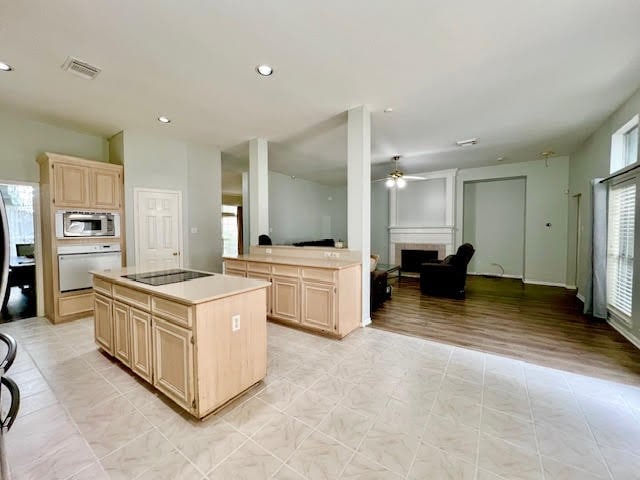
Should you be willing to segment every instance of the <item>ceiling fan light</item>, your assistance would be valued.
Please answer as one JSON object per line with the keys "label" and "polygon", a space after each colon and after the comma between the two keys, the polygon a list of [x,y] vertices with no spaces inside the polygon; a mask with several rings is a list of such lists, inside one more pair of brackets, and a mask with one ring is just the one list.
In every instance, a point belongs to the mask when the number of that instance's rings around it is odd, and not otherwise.
{"label": "ceiling fan light", "polygon": [[396,180],[396,184],[398,188],[403,188],[405,187],[407,182],[406,181],[404,178],[401,177]]}
{"label": "ceiling fan light", "polygon": [[396,183],[394,179],[392,178],[388,178],[385,183],[386,187],[388,188],[392,188]]}

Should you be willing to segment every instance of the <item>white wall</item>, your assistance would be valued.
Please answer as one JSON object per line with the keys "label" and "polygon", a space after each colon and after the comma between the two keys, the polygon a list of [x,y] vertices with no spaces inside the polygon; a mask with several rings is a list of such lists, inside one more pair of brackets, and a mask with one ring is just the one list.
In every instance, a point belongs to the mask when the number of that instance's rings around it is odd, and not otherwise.
{"label": "white wall", "polygon": [[0,111],[0,179],[33,182],[39,182],[38,165],[35,160],[39,154],[46,152],[58,153],[106,162],[109,158],[107,141],[102,137],[31,120],[25,117],[8,112]]}
{"label": "white wall", "polygon": [[464,184],[463,231],[464,242],[473,244],[476,251],[468,267],[469,272],[484,274],[495,274],[522,278],[524,261],[525,204],[526,182],[524,178],[469,182]]}
{"label": "white wall", "polygon": [[294,242],[330,238],[346,241],[347,231],[347,208],[346,187],[333,187],[278,173],[269,171],[269,214],[270,236],[274,244],[290,244]]}
{"label": "white wall", "polygon": [[[124,131],[123,136],[123,147],[125,190],[125,209],[127,240],[127,265],[135,265],[134,210],[134,188],[141,187],[181,191],[183,210],[183,238],[185,267],[198,268],[206,270],[220,271],[222,250],[221,233],[221,197],[220,150],[215,147],[191,144],[186,142],[135,131]],[[191,227],[199,229],[197,233],[191,233]]]}
{"label": "white wall", "polygon": [[[550,159],[547,167],[544,160],[466,169],[458,171],[456,193],[456,224],[458,228],[456,235],[456,244],[463,244],[463,182],[520,177],[526,177],[525,268],[525,281],[562,286],[566,284],[568,199],[567,192],[569,177],[569,157],[556,157]],[[551,223],[551,228],[546,227],[546,223]]]}
{"label": "white wall", "polygon": [[[611,135],[634,116],[640,112],[640,89],[622,105],[581,145],[571,157],[569,183],[571,196],[579,194],[581,199],[580,214],[580,224],[574,228],[578,229],[581,235],[581,248],[577,255],[578,271],[578,292],[584,292],[587,282],[588,268],[592,245],[591,239],[592,221],[592,195],[590,183],[591,179],[607,177],[609,173],[610,167]],[[634,318],[632,328],[619,324],[613,324],[621,331],[640,346],[640,321]],[[567,244],[568,257],[575,257],[575,239],[576,231],[572,230],[569,234],[569,240]],[[640,285],[640,255],[636,255],[634,269],[634,285]],[[634,293],[634,300],[633,311],[636,318],[640,309],[640,294],[635,294],[640,288],[635,288]],[[640,221],[636,220],[636,254],[640,250],[638,241],[640,226]],[[640,218],[640,206],[636,206],[636,219]],[[570,276],[575,275],[573,270],[567,272]]]}
{"label": "white wall", "polygon": [[[442,226],[447,224],[446,219],[446,178],[436,178],[419,181],[408,181],[404,188],[397,189],[396,193],[397,203],[397,217],[396,221],[397,225],[408,226]],[[377,182],[383,185],[385,182]]]}

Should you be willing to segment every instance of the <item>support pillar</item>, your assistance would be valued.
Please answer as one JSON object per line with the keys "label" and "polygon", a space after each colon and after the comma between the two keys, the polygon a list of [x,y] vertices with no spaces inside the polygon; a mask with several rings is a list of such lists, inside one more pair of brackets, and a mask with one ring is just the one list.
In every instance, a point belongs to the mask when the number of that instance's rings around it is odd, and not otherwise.
{"label": "support pillar", "polygon": [[365,326],[371,323],[370,312],[370,252],[371,218],[370,214],[371,204],[371,127],[370,112],[367,106],[359,106],[348,110],[347,133],[347,183],[348,210],[347,214],[348,224],[348,249],[360,251],[362,266],[362,325]]}
{"label": "support pillar", "polygon": [[269,236],[269,210],[268,203],[269,199],[268,190],[268,144],[266,140],[261,138],[256,138],[249,141],[249,210],[250,232],[250,245],[258,245],[258,236],[264,234]]}

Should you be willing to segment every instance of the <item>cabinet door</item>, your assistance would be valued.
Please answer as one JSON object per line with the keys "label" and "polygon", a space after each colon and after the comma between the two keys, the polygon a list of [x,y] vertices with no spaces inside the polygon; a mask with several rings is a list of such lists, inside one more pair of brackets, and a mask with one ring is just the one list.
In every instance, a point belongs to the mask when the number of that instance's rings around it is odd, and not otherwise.
{"label": "cabinet door", "polygon": [[120,208],[121,185],[119,172],[109,169],[91,168],[91,206],[96,208],[116,210]]}
{"label": "cabinet door", "polygon": [[130,307],[131,343],[131,367],[132,371],[151,384],[153,380],[152,357],[152,323],[150,314]]}
{"label": "cabinet door", "polygon": [[[246,273],[247,278],[252,278],[262,280],[267,282],[271,282],[271,278],[269,274],[250,272]],[[267,289],[267,314],[270,315],[272,311],[272,289],[270,285]]]}
{"label": "cabinet door", "polygon": [[174,325],[158,318],[154,317],[152,329],[153,335],[153,350],[154,386],[182,406],[190,411],[194,409],[193,400],[193,359],[192,332],[188,330]]}
{"label": "cabinet door", "polygon": [[64,163],[55,163],[53,169],[55,197],[54,195],[54,202],[56,207],[90,207],[89,169],[88,167]]}
{"label": "cabinet door", "polygon": [[335,328],[335,289],[334,285],[308,282],[302,282],[302,312],[301,323],[306,326],[321,329],[327,331],[333,331]]}
{"label": "cabinet door", "polygon": [[272,316],[281,319],[299,323],[299,282],[296,278],[291,278],[272,276]]}
{"label": "cabinet door", "polygon": [[112,356],[114,355],[114,349],[112,313],[112,300],[97,294],[94,297],[94,336],[96,343]]}
{"label": "cabinet door", "polygon": [[121,361],[124,365],[131,366],[131,333],[130,308],[122,303],[115,301],[112,310],[113,314],[114,338],[114,349],[115,357]]}

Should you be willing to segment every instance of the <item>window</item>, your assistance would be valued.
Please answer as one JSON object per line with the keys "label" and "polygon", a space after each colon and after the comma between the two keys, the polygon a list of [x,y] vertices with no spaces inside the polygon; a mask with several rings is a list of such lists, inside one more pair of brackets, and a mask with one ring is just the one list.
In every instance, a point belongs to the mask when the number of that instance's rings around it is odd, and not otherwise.
{"label": "window", "polygon": [[616,132],[612,137],[612,142],[610,168],[610,173],[614,173],[638,162],[639,127],[640,116],[636,115]]}
{"label": "window", "polygon": [[223,249],[223,256],[234,256],[238,255],[238,230],[237,207],[228,205],[222,205],[222,227]]}
{"label": "window", "polygon": [[610,314],[630,324],[631,323],[633,278],[635,211],[636,185],[635,178],[611,186],[609,191],[607,257],[607,303]]}

